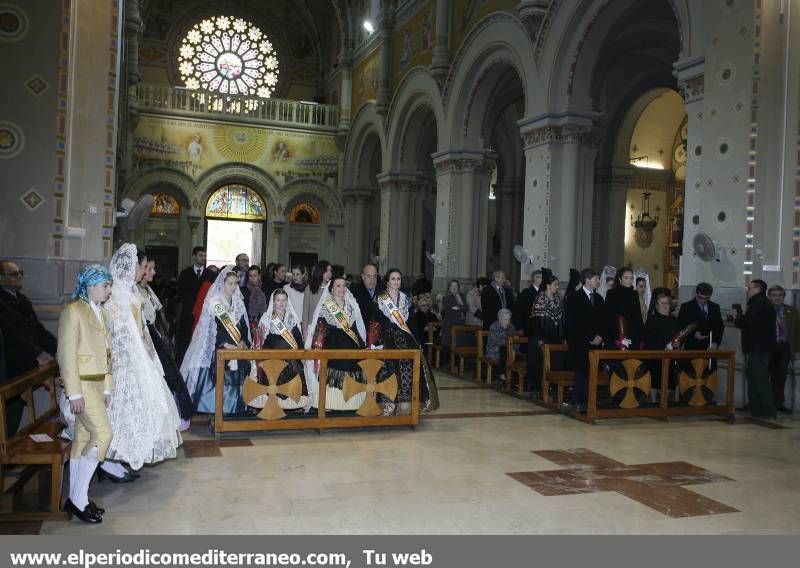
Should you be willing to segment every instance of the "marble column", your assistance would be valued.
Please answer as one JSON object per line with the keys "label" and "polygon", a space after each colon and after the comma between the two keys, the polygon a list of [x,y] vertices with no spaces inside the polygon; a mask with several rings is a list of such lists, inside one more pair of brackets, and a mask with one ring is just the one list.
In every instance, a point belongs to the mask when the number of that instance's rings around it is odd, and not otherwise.
{"label": "marble column", "polygon": [[381,219],[380,244],[381,272],[391,268],[397,268],[406,274],[412,267],[412,258],[410,234],[413,230],[412,225],[412,195],[416,190],[419,183],[415,174],[382,173],[377,176],[381,195]]}
{"label": "marble column", "polygon": [[482,149],[470,150],[445,151],[432,154],[437,178],[437,195],[435,245],[435,253],[443,262],[434,266],[434,286],[438,289],[445,289],[447,279],[457,278],[463,283],[474,282],[476,277],[486,272],[486,265],[488,218],[488,200],[489,184],[496,157],[494,152]]}
{"label": "marble column", "polygon": [[339,130],[348,130],[350,125],[351,102],[352,94],[352,55],[350,49],[340,54],[339,61],[339,67],[341,75],[339,108],[340,106],[340,114],[338,126]]}
{"label": "marble column", "polygon": [[380,73],[378,94],[376,104],[376,112],[384,116],[388,111],[392,96],[392,34],[394,26],[392,2],[387,1],[382,2],[382,8],[378,24],[380,36]]}
{"label": "marble column", "polygon": [[591,220],[594,158],[596,153],[591,142],[591,120],[583,117],[548,117],[531,122],[521,121],[520,126],[526,155],[525,210],[523,233],[523,245],[538,265],[549,266],[558,276],[568,275],[569,269],[589,262],[592,224]]}
{"label": "marble column", "polygon": [[345,265],[349,271],[357,271],[369,258],[367,206],[367,201],[373,196],[373,190],[366,188],[354,188],[344,190],[343,196],[348,216],[348,227],[347,260]]}
{"label": "marble column", "polygon": [[626,216],[627,193],[633,179],[634,167],[629,164],[622,163],[603,168],[598,168],[595,175],[595,187],[594,198],[595,208],[593,218],[591,264],[598,269],[606,265],[620,267],[624,265],[624,245],[626,225],[629,221]]}
{"label": "marble column", "polygon": [[434,46],[430,71],[434,78],[439,82],[443,81],[449,71],[450,63],[450,55],[449,51],[450,37],[450,22],[451,0],[436,0],[435,31]]}

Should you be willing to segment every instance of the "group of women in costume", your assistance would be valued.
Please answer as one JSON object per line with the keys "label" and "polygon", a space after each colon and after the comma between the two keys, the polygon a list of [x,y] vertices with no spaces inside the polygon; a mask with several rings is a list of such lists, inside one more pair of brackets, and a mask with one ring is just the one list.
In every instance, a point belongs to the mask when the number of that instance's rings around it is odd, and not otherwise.
{"label": "group of women in costume", "polygon": [[[266,311],[261,315],[255,333],[251,334],[243,298],[238,285],[238,274],[232,265],[221,270],[206,297],[202,312],[180,370],[197,412],[213,413],[215,408],[216,354],[218,349],[278,349],[282,350],[357,349],[421,349],[422,341],[408,325],[412,300],[400,290],[401,274],[396,269],[388,272],[386,290],[375,298],[376,305],[365,318],[357,302],[349,290],[344,275],[325,270],[316,291],[308,291],[304,302],[311,302],[305,326],[284,288],[277,288],[270,293]],[[356,360],[328,359],[326,377],[320,377],[320,361],[310,358],[290,361],[276,382],[280,385],[299,375],[302,381],[302,395],[296,400],[277,394],[279,404],[283,409],[308,411],[319,406],[320,384],[325,386],[326,411],[353,411],[359,408],[365,396],[363,392],[346,399],[342,388],[348,375],[358,382],[367,383],[363,371]],[[244,382],[251,379],[263,383],[267,380],[262,370],[249,359],[238,359],[226,362],[224,374],[223,413],[228,414],[247,414],[264,405],[268,394],[253,400],[244,400]],[[410,412],[413,370],[411,361],[387,361],[378,381],[392,374],[398,378],[397,401],[382,399],[383,411],[386,415]],[[438,398],[433,376],[423,357],[420,385],[420,400],[423,411],[438,408]]]}

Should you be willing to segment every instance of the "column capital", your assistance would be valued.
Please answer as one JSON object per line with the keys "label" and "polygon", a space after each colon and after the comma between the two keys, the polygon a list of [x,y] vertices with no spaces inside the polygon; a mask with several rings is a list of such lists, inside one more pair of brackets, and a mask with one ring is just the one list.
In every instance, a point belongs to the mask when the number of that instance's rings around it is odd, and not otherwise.
{"label": "column capital", "polygon": [[678,87],[686,104],[703,100],[704,93],[705,57],[700,56],[692,58],[680,60],[673,65],[673,76],[677,78]]}
{"label": "column capital", "polygon": [[621,185],[629,185],[633,180],[635,173],[635,167],[629,164],[613,164],[610,166],[596,169],[595,179],[598,184]]}
{"label": "column capital", "polygon": [[438,175],[445,173],[491,173],[497,158],[497,153],[489,150],[448,150],[432,154],[434,166]]}
{"label": "column capital", "polygon": [[410,191],[419,189],[423,184],[425,179],[416,174],[401,172],[381,172],[376,177],[379,186],[382,190],[386,189],[396,191]]}
{"label": "column capital", "polygon": [[372,197],[374,190],[370,188],[361,188],[358,187],[354,188],[349,188],[342,190],[342,195],[343,199],[351,199],[355,201],[365,201]]}
{"label": "column capital", "polygon": [[593,116],[565,114],[561,115],[547,115],[527,120],[518,121],[525,150],[531,148],[546,144],[594,144],[596,137],[593,133],[594,125]]}

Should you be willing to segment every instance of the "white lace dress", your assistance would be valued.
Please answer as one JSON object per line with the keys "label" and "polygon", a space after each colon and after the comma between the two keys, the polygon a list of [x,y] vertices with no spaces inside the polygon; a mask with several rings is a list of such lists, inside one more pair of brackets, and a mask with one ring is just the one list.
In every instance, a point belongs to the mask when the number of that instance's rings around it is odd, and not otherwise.
{"label": "white lace dress", "polygon": [[152,357],[149,336],[142,319],[142,298],[134,284],[137,260],[136,247],[125,243],[112,257],[110,271],[114,279],[111,298],[105,305],[108,310],[112,349],[112,365],[115,387],[108,411],[113,433],[113,438],[107,455],[108,459],[126,462],[134,469],[174,457],[182,439],[179,432],[180,420],[174,399],[164,379],[163,371],[157,358]]}

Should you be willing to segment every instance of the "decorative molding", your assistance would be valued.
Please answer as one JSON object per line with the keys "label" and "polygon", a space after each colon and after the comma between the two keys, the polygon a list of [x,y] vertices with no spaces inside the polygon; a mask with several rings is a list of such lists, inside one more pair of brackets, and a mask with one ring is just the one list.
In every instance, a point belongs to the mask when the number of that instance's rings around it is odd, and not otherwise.
{"label": "decorative molding", "polygon": [[[758,131],[758,113],[760,106],[759,85],[762,74],[762,24],[763,6],[761,1],[756,2],[754,20],[753,57],[751,101],[751,119],[750,140],[748,158],[748,169],[745,216],[746,221],[745,230],[745,258],[743,262],[743,274],[746,284],[751,280],[754,261],[754,241],[755,207],[757,185]],[[793,281],[797,276],[797,267],[793,266]],[[799,246],[796,239],[793,244],[795,252]]]}
{"label": "decorative molding", "polygon": [[61,0],[61,26],[59,42],[60,50],[58,64],[56,134],[56,170],[54,178],[54,197],[53,202],[54,212],[52,230],[52,257],[61,258],[64,254],[63,246],[64,226],[66,218],[64,207],[66,185],[65,180],[67,151],[66,138],[66,130],[69,101],[68,83],[69,79],[69,53],[71,26],[71,0]]}
{"label": "decorative molding", "polygon": [[490,174],[495,164],[495,157],[475,157],[471,158],[465,157],[450,157],[448,154],[434,159],[434,165],[437,176],[448,173]]}
{"label": "decorative molding", "polygon": [[29,211],[33,212],[40,206],[44,203],[45,200],[43,196],[36,191],[35,188],[30,188],[27,192],[20,197],[20,201],[27,207]]}
{"label": "decorative molding", "polygon": [[40,96],[49,89],[49,85],[39,74],[35,74],[27,80],[24,84],[26,88],[35,98]]}
{"label": "decorative molding", "polygon": [[16,157],[24,148],[25,144],[25,138],[24,133],[20,126],[10,121],[4,120],[0,122],[0,159],[8,159]]}
{"label": "decorative molding", "polygon": [[685,104],[696,102],[702,100],[704,96],[704,75],[700,75],[678,82],[678,87]]}
{"label": "decorative molding", "polygon": [[0,43],[12,43],[20,41],[25,38],[29,30],[29,20],[27,14],[18,6],[12,4],[4,3],[0,5]]}
{"label": "decorative molding", "polygon": [[588,125],[563,124],[565,125],[547,125],[532,129],[522,134],[523,143],[525,149],[531,148],[545,144],[590,144],[594,143],[596,137],[592,136],[592,127]]}

